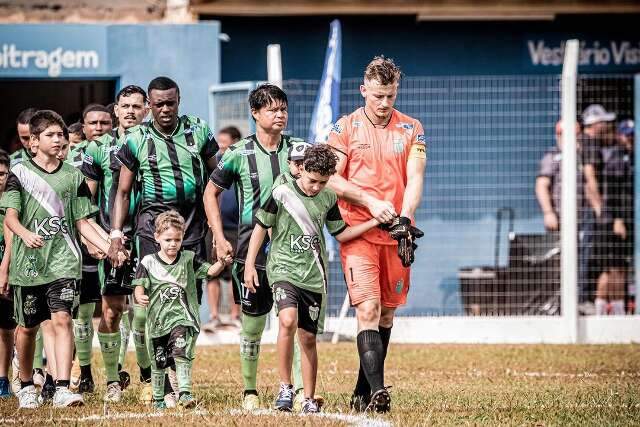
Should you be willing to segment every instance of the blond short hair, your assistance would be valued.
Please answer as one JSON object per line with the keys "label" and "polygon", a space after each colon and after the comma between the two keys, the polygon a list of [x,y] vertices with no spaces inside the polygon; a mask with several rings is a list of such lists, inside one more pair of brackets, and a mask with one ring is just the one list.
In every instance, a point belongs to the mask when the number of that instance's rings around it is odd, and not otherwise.
{"label": "blond short hair", "polygon": [[375,56],[371,62],[367,66],[365,70],[364,77],[365,80],[374,80],[383,85],[388,85],[399,82],[402,76],[402,73],[399,67],[394,63],[393,59],[384,57],[383,54],[379,56]]}
{"label": "blond short hair", "polygon": [[185,228],[185,220],[177,211],[173,210],[169,210],[158,215],[155,221],[155,233],[159,235],[170,228],[174,228],[184,232]]}

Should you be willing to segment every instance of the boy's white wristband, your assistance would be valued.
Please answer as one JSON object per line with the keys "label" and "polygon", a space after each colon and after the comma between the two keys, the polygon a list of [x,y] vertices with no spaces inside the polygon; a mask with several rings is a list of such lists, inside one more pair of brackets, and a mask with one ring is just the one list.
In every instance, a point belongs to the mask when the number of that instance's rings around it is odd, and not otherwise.
{"label": "boy's white wristband", "polygon": [[119,239],[118,238],[122,240],[124,237],[124,235],[122,231],[120,230],[114,229],[110,231],[109,237],[111,240],[115,239]]}

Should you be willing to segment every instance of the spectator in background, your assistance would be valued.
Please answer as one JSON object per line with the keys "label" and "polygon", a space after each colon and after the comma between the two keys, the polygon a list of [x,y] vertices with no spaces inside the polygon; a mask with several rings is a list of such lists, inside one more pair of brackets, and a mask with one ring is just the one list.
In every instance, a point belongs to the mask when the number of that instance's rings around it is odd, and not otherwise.
{"label": "spectator in background", "polygon": [[[555,125],[556,146],[547,151],[541,160],[535,188],[536,196],[542,212],[545,229],[550,232],[557,232],[560,228],[561,196],[562,135],[562,124],[560,120]],[[584,189],[584,181],[582,163],[578,157],[576,185],[577,197],[577,213],[579,240],[578,250],[580,260],[588,260],[588,248],[581,237],[584,226],[583,220],[585,204],[583,195]],[[579,269],[578,280],[579,309],[582,314],[594,314],[595,310],[593,303],[588,300],[588,275],[587,262]],[[576,125],[576,136],[580,133],[579,125]]]}
{"label": "spectator in background", "polygon": [[68,139],[71,147],[75,146],[84,140],[85,140],[85,136],[83,130],[83,126],[81,122],[77,122],[72,124],[68,127],[69,138]]}
{"label": "spectator in background", "polygon": [[115,112],[115,108],[116,102],[106,105],[106,109],[108,110],[112,120],[112,127],[115,128],[119,127],[118,118],[116,113]]}
{"label": "spectator in background", "polygon": [[617,114],[608,111],[600,104],[591,104],[582,112],[583,132],[580,139],[584,179],[586,205],[582,220],[583,226],[580,237],[584,250],[579,261],[579,271],[583,271],[590,283],[597,279],[601,272],[597,263],[595,263],[591,248],[594,243],[595,224],[600,218],[602,214],[602,173],[604,166],[603,149],[611,146],[615,141],[614,122]]}
{"label": "spectator in background", "polygon": [[[231,307],[230,319],[232,324],[238,328],[241,326],[240,319],[240,305],[234,303],[233,293],[233,289],[231,285],[231,266],[226,266],[219,278],[209,280],[207,286],[207,300],[209,308],[209,321],[203,325],[202,329],[206,332],[214,332],[221,324],[219,316],[219,307],[221,287],[221,279],[228,283],[228,301],[230,301]],[[230,189],[223,191],[220,200],[220,208],[222,219],[223,229],[223,233],[226,239],[231,245],[235,253],[237,245],[238,213],[238,204],[234,185]],[[232,145],[241,139],[241,134],[239,130],[233,126],[223,128],[219,131],[216,137],[219,147],[220,156]],[[206,244],[209,251],[212,249],[211,241],[212,237],[210,230],[207,236],[208,240]],[[217,255],[212,251],[209,261],[213,262]]]}
{"label": "spectator in background", "polygon": [[22,148],[10,155],[10,165],[11,167],[21,162],[28,157],[32,157],[32,154],[30,150],[31,142],[29,127],[29,122],[31,118],[36,112],[36,108],[27,108],[18,115],[16,122],[17,131],[20,142],[22,144]]}
{"label": "spectator in background", "polygon": [[633,190],[634,176],[634,159],[633,150],[634,140],[633,133],[635,128],[632,120],[621,121],[618,131],[618,143],[606,150],[603,156],[604,163],[602,175],[602,212],[596,227],[593,261],[600,273],[597,283],[595,306],[597,315],[608,314],[607,304],[610,303],[611,314],[618,315],[625,315],[625,298],[627,270],[633,257],[633,214],[634,194]]}

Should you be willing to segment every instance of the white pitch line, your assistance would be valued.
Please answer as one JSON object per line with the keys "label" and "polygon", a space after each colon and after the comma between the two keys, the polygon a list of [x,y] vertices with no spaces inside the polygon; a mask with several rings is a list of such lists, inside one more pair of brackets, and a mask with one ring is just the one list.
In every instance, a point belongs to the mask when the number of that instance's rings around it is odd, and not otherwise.
{"label": "white pitch line", "polygon": [[[184,412],[149,412],[137,413],[125,412],[102,415],[95,414],[76,418],[70,417],[56,418],[60,421],[71,422],[93,422],[110,421],[132,419],[143,419],[173,417],[179,418],[195,416],[253,415],[277,417],[282,416],[319,417],[344,422],[355,427],[392,427],[391,423],[384,420],[374,418],[370,418],[364,415],[355,415],[339,413],[333,413],[323,412],[316,414],[301,415],[299,414],[288,414],[266,409],[262,409],[253,411],[233,410],[219,413],[203,410],[199,410]],[[0,418],[0,425],[7,424],[16,424],[18,421],[14,419],[10,419]]]}
{"label": "white pitch line", "polygon": [[392,427],[391,423],[384,420],[368,417],[364,415],[355,415],[339,413],[322,412],[315,414],[299,414],[285,413],[273,410],[266,409],[262,409],[251,411],[247,411],[235,409],[229,411],[229,415],[243,415],[250,414],[255,415],[278,416],[292,416],[328,418],[333,420],[345,422],[356,427]]}

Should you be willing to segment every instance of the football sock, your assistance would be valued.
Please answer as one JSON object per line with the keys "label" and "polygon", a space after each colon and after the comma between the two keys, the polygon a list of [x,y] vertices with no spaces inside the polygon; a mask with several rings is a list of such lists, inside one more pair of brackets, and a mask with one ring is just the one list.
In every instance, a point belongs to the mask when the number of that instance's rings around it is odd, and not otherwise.
{"label": "football sock", "polygon": [[362,330],[357,336],[357,345],[362,368],[371,387],[372,393],[383,388],[383,374],[382,372],[384,351],[380,334],[377,330]]}
{"label": "football sock", "polygon": [[129,317],[129,311],[128,309],[123,312],[120,324],[121,343],[119,356],[118,361],[119,366],[120,366],[119,370],[121,370],[124,365],[128,348],[129,339],[131,330],[131,323]]}
{"label": "football sock", "polygon": [[143,375],[143,369],[151,366],[151,362],[145,340],[145,333],[146,311],[144,307],[138,305],[134,305],[134,315],[132,325],[133,336],[135,347],[137,362],[141,370],[141,375],[145,381],[149,379]]}
{"label": "football sock", "polygon": [[180,357],[176,357],[175,360],[176,372],[178,383],[179,390],[180,394],[187,392],[187,393],[191,393],[192,389],[192,361],[186,358]]}
{"label": "football sock", "polygon": [[[364,371],[361,364],[360,365],[357,382],[355,387],[354,394],[361,396],[369,396],[371,393],[371,388],[367,379]],[[382,370],[383,376],[382,381],[384,385],[384,362],[386,359],[390,337],[391,332],[391,328],[387,328],[379,326],[379,332],[383,347],[383,361]]]}
{"label": "football sock", "polygon": [[107,382],[119,382],[118,365],[118,357],[120,352],[121,342],[121,336],[120,332],[110,333],[104,333],[98,332],[98,339],[100,343],[105,369]]}
{"label": "football sock", "polygon": [[243,313],[242,318],[241,339],[240,348],[241,368],[245,390],[256,390],[257,378],[257,371],[261,337],[266,323],[267,314],[260,316],[249,316]]}
{"label": "football sock", "polygon": [[383,348],[382,369],[382,381],[384,385],[384,373],[386,357],[387,355],[391,332],[391,327],[387,328],[379,326],[379,332],[381,339]]}
{"label": "football sock", "polygon": [[165,374],[164,369],[156,369],[152,367],[151,370],[151,376],[153,393],[153,397],[155,401],[163,401],[165,394]]}
{"label": "football sock", "polygon": [[43,369],[43,346],[44,346],[43,342],[42,329],[39,329],[36,336],[34,355],[33,365],[33,369]]}
{"label": "football sock", "polygon": [[301,351],[297,335],[294,339],[294,350],[292,362],[292,372],[293,376],[294,390],[297,391],[303,388],[303,381],[301,369]]}
{"label": "football sock", "polygon": [[93,327],[92,318],[95,307],[95,303],[88,303],[79,305],[77,317],[73,322],[74,326],[75,344],[79,363],[81,367],[91,365],[92,341],[94,332]]}

